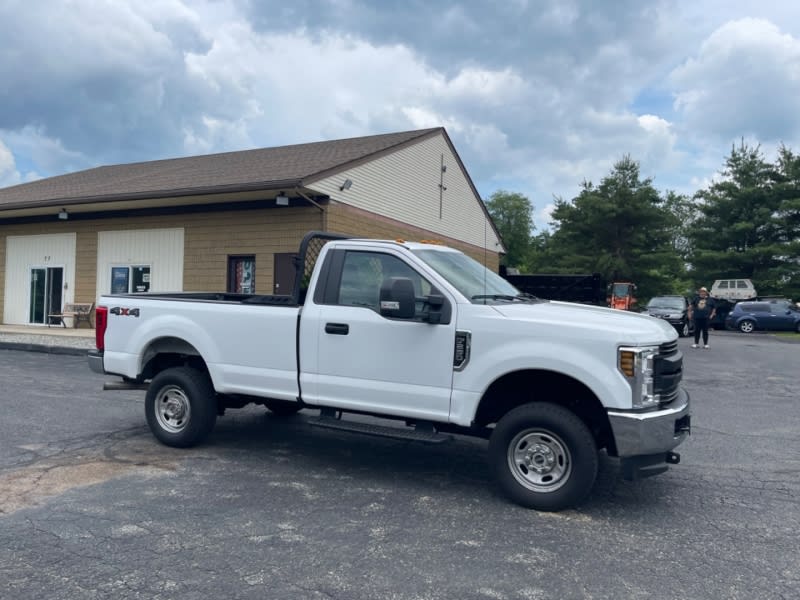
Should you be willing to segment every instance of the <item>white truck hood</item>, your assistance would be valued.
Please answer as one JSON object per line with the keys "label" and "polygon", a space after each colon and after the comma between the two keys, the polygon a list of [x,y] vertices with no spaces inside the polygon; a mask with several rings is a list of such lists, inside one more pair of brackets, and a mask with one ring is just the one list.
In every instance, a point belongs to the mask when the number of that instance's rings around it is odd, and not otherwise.
{"label": "white truck hood", "polygon": [[579,335],[588,339],[614,339],[619,344],[648,345],[659,344],[677,339],[678,335],[675,329],[665,320],[651,317],[647,315],[600,307],[565,302],[545,301],[533,303],[499,303],[492,306],[495,310],[508,319],[538,325],[537,329],[554,327],[561,330],[564,335],[574,336]]}

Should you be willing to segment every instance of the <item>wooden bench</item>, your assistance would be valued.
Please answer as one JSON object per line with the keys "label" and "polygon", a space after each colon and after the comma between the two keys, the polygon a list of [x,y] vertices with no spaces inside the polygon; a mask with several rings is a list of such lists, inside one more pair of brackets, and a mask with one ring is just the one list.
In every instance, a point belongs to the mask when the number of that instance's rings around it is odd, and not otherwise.
{"label": "wooden bench", "polygon": [[60,324],[66,328],[65,318],[71,318],[73,326],[76,329],[81,321],[85,321],[91,329],[92,325],[92,319],[94,303],[66,303],[63,308],[62,312],[48,315],[48,327],[53,324]]}

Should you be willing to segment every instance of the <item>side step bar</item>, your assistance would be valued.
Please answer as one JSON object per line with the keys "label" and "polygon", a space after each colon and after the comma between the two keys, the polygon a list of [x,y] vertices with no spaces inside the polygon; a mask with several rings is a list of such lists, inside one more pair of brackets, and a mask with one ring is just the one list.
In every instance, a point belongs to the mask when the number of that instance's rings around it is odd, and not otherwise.
{"label": "side step bar", "polygon": [[438,444],[453,440],[452,436],[437,432],[430,423],[418,423],[414,429],[384,426],[353,421],[344,421],[334,416],[335,412],[331,410],[322,410],[320,416],[308,420],[309,424],[313,427],[364,434],[373,436],[420,442],[430,444]]}

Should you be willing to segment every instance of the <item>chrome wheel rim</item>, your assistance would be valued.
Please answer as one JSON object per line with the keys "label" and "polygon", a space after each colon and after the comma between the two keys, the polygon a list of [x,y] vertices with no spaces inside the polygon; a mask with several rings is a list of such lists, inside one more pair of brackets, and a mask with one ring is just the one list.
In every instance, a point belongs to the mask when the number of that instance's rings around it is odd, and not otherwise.
{"label": "chrome wheel rim", "polygon": [[568,480],[572,470],[572,462],[570,452],[562,440],[551,432],[541,429],[527,429],[516,435],[508,446],[507,457],[509,467],[515,479],[523,486],[530,490],[538,492],[553,492],[561,488]]}
{"label": "chrome wheel rim", "polygon": [[155,413],[156,419],[160,427],[165,431],[172,433],[178,433],[185,429],[189,423],[191,412],[191,408],[189,400],[184,390],[177,386],[171,385],[163,388],[158,394],[155,400]]}
{"label": "chrome wheel rim", "polygon": [[745,321],[740,324],[740,330],[743,332],[748,333],[752,332],[754,328],[753,323],[749,321]]}

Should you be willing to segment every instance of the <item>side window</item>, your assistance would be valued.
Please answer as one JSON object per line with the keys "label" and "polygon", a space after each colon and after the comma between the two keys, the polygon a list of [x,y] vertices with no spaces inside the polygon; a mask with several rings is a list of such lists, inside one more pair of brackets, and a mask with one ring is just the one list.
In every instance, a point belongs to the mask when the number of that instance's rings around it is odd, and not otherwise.
{"label": "side window", "polygon": [[728,281],[726,280],[722,280],[721,282],[720,280],[719,287],[721,289],[727,289],[728,287]]}
{"label": "side window", "polygon": [[751,312],[767,313],[770,312],[769,306],[761,304],[753,304],[750,308]]}
{"label": "side window", "polygon": [[747,289],[748,286],[747,285],[746,281],[742,280],[737,280],[737,287],[740,289]]}
{"label": "side window", "polygon": [[404,262],[396,257],[388,254],[354,251],[347,251],[344,258],[337,304],[348,306],[360,306],[369,308],[378,312],[380,291],[384,279],[392,277],[407,277],[413,282],[417,296],[425,296],[431,293],[431,284]]}

